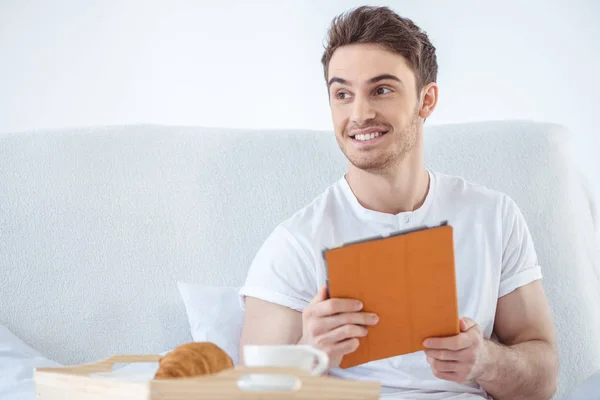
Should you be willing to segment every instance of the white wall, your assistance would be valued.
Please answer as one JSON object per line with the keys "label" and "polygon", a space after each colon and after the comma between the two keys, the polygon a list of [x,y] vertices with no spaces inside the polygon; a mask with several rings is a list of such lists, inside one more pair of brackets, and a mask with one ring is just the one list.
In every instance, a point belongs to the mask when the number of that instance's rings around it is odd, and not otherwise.
{"label": "white wall", "polygon": [[[49,1],[0,0],[0,132],[42,128],[143,122],[260,128],[331,128],[320,59],[325,31],[333,15],[362,3],[358,1],[271,1],[251,2],[242,0],[180,1],[57,0]],[[400,0],[374,4],[387,4],[426,29],[438,50],[440,102],[431,124],[490,119],[523,118],[563,123],[573,130],[577,161],[600,184],[600,169],[594,155],[600,150],[600,140],[595,117],[598,113],[600,86],[600,2],[593,0],[539,0],[494,2],[477,0]]]}

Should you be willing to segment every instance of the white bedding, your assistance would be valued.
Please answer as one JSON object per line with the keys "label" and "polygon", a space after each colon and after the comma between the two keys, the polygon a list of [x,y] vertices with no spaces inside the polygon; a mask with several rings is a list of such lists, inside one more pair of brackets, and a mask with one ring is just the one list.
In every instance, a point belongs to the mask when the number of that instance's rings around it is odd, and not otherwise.
{"label": "white bedding", "polygon": [[[35,387],[33,376],[35,368],[54,367],[63,367],[59,363],[49,359],[38,351],[34,349],[19,338],[6,327],[0,324],[0,400],[35,400]],[[125,378],[129,380],[135,379],[150,380],[158,368],[158,362],[152,363],[136,363],[115,365],[114,372],[107,374],[98,374],[100,378],[103,375],[114,379]],[[164,356],[168,351],[159,354]]]}
{"label": "white bedding", "polygon": [[0,325],[0,399],[5,400],[31,400],[35,399],[35,388],[33,378],[33,374],[34,368],[49,367],[61,367],[59,363],[48,359],[40,353],[32,348],[16,336],[4,326]]}

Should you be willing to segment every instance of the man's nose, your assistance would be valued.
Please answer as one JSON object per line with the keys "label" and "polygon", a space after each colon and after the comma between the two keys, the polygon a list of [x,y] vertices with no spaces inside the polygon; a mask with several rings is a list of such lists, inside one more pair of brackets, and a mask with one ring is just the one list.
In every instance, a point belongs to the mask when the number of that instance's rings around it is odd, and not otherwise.
{"label": "man's nose", "polygon": [[352,110],[351,121],[355,124],[359,126],[363,125],[367,121],[371,120],[375,118],[375,112],[369,99],[365,98],[361,96],[357,96],[354,100]]}

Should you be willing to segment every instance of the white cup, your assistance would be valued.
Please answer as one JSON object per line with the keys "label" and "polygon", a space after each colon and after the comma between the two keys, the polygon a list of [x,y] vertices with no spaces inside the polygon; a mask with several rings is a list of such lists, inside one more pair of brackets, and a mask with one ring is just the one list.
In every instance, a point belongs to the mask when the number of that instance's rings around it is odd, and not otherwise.
{"label": "white cup", "polygon": [[[243,357],[244,365],[248,367],[266,367],[297,368],[308,372],[312,375],[321,375],[327,370],[329,362],[329,358],[326,353],[311,346],[307,345],[245,345],[243,351]],[[292,387],[296,381],[296,378],[283,375],[260,375],[252,374],[250,377],[253,384],[263,386]]]}

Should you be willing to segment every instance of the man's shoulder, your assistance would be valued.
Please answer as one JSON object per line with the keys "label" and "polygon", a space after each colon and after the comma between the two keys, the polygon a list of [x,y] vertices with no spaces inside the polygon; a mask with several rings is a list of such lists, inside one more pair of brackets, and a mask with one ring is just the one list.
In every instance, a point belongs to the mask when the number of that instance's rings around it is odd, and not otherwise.
{"label": "man's shoulder", "polygon": [[332,183],[308,203],[300,208],[281,222],[278,227],[286,230],[294,236],[307,234],[314,234],[314,231],[325,224],[330,224],[335,215],[341,200],[343,202],[343,195],[341,189],[341,179]]}
{"label": "man's shoulder", "polygon": [[287,257],[292,253],[309,260],[322,245],[321,241],[325,239],[334,227],[336,216],[339,212],[339,202],[342,195],[340,191],[340,180],[332,183],[319,194],[309,202],[278,223],[268,235],[262,246],[261,253],[270,254],[281,254]]}
{"label": "man's shoulder", "polygon": [[445,174],[436,172],[437,194],[437,199],[438,205],[442,210],[449,211],[457,215],[464,215],[465,212],[478,218],[489,218],[496,219],[499,223],[504,224],[513,219],[522,217],[521,210],[517,203],[510,194],[501,190],[492,188],[484,184],[470,180],[462,176]]}
{"label": "man's shoulder", "polygon": [[436,171],[435,174],[437,189],[440,200],[452,203],[456,203],[468,205],[492,206],[501,207],[512,200],[508,194],[502,191],[490,187],[483,184],[458,175],[453,175],[442,173]]}

